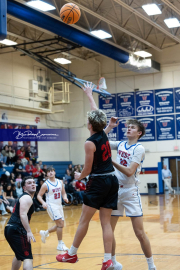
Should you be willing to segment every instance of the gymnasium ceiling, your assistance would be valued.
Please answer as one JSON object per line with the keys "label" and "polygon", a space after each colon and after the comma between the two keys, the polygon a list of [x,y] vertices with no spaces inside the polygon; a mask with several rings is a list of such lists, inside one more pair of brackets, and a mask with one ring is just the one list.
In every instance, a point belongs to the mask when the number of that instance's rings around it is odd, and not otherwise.
{"label": "gymnasium ceiling", "polygon": [[[180,0],[169,1],[167,0],[118,0],[78,0],[74,1],[60,0],[43,0],[46,2],[56,7],[56,10],[45,13],[59,20],[60,20],[59,13],[61,7],[65,4],[69,2],[77,4],[80,8],[82,12],[79,22],[72,26],[88,33],[92,30],[102,29],[111,34],[112,38],[103,41],[107,42],[130,53],[141,50],[145,50],[151,52],[161,52],[168,47],[172,47],[172,49],[180,43],[180,27],[173,28],[169,29],[164,22],[164,19],[175,17],[180,21]],[[40,45],[42,40],[55,38],[54,34],[41,29],[8,15],[8,38],[19,43],[38,41]],[[98,55],[98,54],[83,47],[62,53],[70,58],[76,58],[82,60],[86,60]],[[148,16],[142,8],[143,4],[154,3],[158,4],[162,12],[162,14],[154,16]],[[48,50],[51,48],[57,48],[55,44],[48,44],[44,50]],[[14,0],[26,5],[29,0]],[[6,50],[0,51],[0,53],[8,52],[12,51],[12,48],[7,48]],[[35,45],[32,44],[27,46],[33,47]]]}

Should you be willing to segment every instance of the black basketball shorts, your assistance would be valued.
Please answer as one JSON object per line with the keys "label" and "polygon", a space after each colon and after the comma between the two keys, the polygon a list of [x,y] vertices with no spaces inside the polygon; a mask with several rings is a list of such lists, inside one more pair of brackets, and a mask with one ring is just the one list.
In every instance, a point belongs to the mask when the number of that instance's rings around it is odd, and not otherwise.
{"label": "black basketball shorts", "polygon": [[14,252],[17,260],[19,260],[23,261],[27,259],[33,259],[31,247],[31,245],[27,240],[27,235],[20,232],[17,227],[7,225],[5,228],[4,235],[9,244],[11,248]]}
{"label": "black basketball shorts", "polygon": [[112,174],[107,175],[89,176],[89,180],[87,183],[86,188],[83,199],[85,205],[86,205],[99,210],[101,207],[110,209],[117,210],[118,193],[119,185],[117,177],[113,174]]}

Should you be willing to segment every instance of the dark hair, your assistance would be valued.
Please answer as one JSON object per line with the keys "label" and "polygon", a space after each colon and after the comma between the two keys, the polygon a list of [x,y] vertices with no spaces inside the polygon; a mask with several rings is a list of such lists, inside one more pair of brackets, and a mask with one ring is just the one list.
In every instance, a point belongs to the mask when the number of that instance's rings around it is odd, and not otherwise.
{"label": "dark hair", "polygon": [[54,167],[53,166],[49,166],[47,169],[47,172],[54,170],[55,171]]}
{"label": "dark hair", "polygon": [[21,185],[22,189],[25,185],[26,180],[30,179],[34,179],[35,178],[31,176],[27,176],[25,177],[24,177],[21,183]]}
{"label": "dark hair", "polygon": [[139,121],[135,119],[130,119],[126,121],[127,125],[131,125],[129,124],[136,125],[138,127],[138,131],[141,131],[142,133],[139,137],[139,139],[143,136],[145,135],[145,128],[143,124],[144,123],[142,123]]}

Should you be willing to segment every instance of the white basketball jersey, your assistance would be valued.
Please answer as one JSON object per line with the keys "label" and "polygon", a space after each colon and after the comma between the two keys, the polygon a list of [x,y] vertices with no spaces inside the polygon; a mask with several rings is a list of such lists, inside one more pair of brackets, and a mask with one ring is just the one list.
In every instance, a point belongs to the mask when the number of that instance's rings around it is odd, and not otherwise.
{"label": "white basketball jersey", "polygon": [[118,177],[119,183],[119,184],[130,185],[137,184],[139,181],[138,176],[141,171],[142,164],[145,157],[145,151],[143,146],[139,143],[137,143],[133,145],[128,145],[126,141],[115,141],[117,142],[110,141],[110,145],[112,150],[117,150],[117,156],[116,161],[117,163],[122,165],[128,167],[130,166],[131,162],[135,162],[139,164],[135,173],[135,174],[129,177],[128,177],[115,168],[117,179]]}
{"label": "white basketball jersey", "polygon": [[53,182],[52,183],[49,179],[45,181],[45,182],[47,186],[48,190],[46,194],[46,202],[48,206],[51,205],[53,205],[57,207],[61,205],[62,203],[61,193],[62,191],[62,181],[58,179],[54,179],[57,181]]}

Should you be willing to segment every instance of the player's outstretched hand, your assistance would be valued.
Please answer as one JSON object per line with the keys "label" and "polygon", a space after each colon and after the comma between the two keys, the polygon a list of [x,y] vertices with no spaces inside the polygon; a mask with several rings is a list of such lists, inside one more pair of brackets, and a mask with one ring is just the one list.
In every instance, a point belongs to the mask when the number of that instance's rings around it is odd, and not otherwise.
{"label": "player's outstretched hand", "polygon": [[111,117],[111,118],[108,125],[109,126],[112,128],[114,128],[118,126],[119,124],[118,117]]}
{"label": "player's outstretched hand", "polygon": [[87,95],[87,96],[92,95],[92,91],[94,87],[94,85],[91,81],[91,83],[86,82],[88,83],[84,84],[84,88],[83,86],[82,88]]}
{"label": "player's outstretched hand", "polygon": [[33,232],[27,232],[27,240],[30,244],[32,239],[33,242],[37,242],[36,241],[32,233]]}
{"label": "player's outstretched hand", "polygon": [[74,176],[75,180],[79,180],[81,173],[75,172]]}
{"label": "player's outstretched hand", "polygon": [[42,205],[44,209],[47,209],[47,204],[44,202]]}

